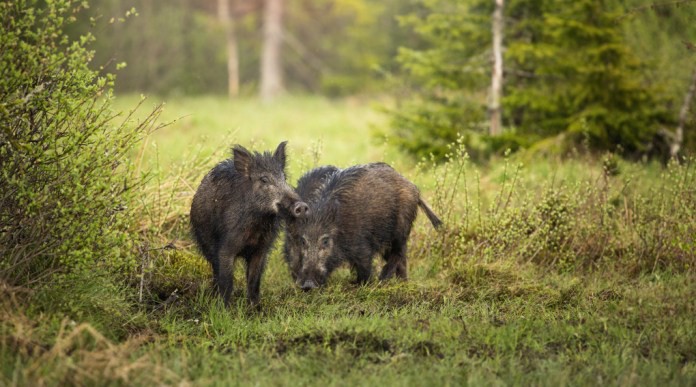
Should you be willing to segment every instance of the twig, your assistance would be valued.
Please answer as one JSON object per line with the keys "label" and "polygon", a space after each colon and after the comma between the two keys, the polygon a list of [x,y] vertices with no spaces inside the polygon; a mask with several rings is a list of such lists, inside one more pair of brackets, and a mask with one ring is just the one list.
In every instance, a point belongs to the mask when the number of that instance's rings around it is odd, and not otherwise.
{"label": "twig", "polygon": [[139,290],[139,303],[142,303],[143,297],[144,282],[145,276],[145,268],[149,263],[149,252],[151,250],[147,248],[148,244],[146,242],[145,244],[146,248],[144,249],[143,250],[144,254],[144,258],[141,265],[141,276]]}

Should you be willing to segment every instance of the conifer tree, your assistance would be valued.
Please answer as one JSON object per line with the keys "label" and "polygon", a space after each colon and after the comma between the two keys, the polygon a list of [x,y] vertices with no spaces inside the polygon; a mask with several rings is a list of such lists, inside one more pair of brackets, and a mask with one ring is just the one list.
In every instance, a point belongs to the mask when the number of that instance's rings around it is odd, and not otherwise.
{"label": "conifer tree", "polygon": [[511,88],[506,104],[515,114],[510,119],[522,132],[547,136],[567,132],[576,140],[589,136],[591,146],[596,149],[616,150],[618,146],[629,155],[644,152],[660,125],[669,121],[664,101],[660,101],[658,91],[646,82],[644,74],[645,67],[631,51],[623,37],[621,27],[616,22],[619,12],[612,12],[607,2],[592,0],[556,1],[555,12],[549,10],[544,14],[538,36],[538,41],[518,44],[511,53],[519,68],[533,79],[523,86]]}
{"label": "conifer tree", "polygon": [[487,137],[485,117],[486,82],[490,73],[490,18],[493,2],[486,0],[457,1],[437,0],[425,2],[430,12],[425,18],[405,17],[404,22],[424,37],[430,45],[426,50],[402,50],[400,60],[413,86],[412,91],[392,113],[392,122],[399,144],[409,152],[422,156],[432,153],[436,156],[445,155],[448,144],[462,135],[475,153],[477,147],[485,152],[527,145],[543,138],[563,134],[573,144],[588,138],[591,148],[599,150],[622,150],[625,155],[638,155],[647,151],[651,140],[661,125],[671,123],[666,102],[655,87],[646,81],[645,67],[632,52],[624,37],[621,25],[616,21],[619,9],[613,1],[580,0],[576,1],[556,0],[507,1],[505,16],[505,84],[503,101],[503,123],[513,129],[501,137]]}

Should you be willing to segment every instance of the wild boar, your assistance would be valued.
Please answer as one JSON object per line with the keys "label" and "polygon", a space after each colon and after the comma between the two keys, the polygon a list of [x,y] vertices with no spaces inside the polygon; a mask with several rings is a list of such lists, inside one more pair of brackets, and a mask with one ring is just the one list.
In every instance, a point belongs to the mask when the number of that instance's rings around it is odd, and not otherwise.
{"label": "wild boar", "polygon": [[251,304],[258,306],[260,301],[260,284],[269,251],[278,233],[281,218],[301,218],[307,215],[308,207],[287,183],[285,172],[287,142],[281,142],[274,152],[253,153],[238,144],[233,149],[233,158],[221,162],[205,176],[193,198],[190,215],[192,229],[197,245],[212,267],[214,281],[226,305],[230,305],[230,298],[233,288],[233,265],[236,257],[243,257],[246,263],[247,297]]}
{"label": "wild boar", "polygon": [[358,284],[370,280],[372,269],[372,257],[381,253],[386,262],[380,275],[381,281],[395,276],[403,279],[407,279],[407,241],[419,207],[423,210],[436,229],[443,223],[421,197],[418,188],[388,165],[382,162],[352,167],[332,173],[321,187],[317,198],[313,199],[309,217],[296,221],[295,239],[300,249],[301,264],[295,283],[306,291],[323,285],[334,269],[344,262],[348,262],[356,274]]}

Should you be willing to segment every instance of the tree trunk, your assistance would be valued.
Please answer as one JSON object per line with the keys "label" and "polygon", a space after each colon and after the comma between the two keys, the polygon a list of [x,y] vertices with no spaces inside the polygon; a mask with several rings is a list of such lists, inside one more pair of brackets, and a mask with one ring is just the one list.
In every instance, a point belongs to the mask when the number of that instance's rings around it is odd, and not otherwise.
{"label": "tree trunk", "polygon": [[[142,86],[144,90],[157,90],[156,87],[155,80],[159,79],[157,72],[157,49],[155,46],[156,42],[151,29],[147,25],[141,36],[141,41],[146,70],[144,75]],[[141,19],[148,24],[152,22],[153,18],[153,11],[152,2],[147,1],[143,3]]]}
{"label": "tree trunk", "polygon": [[494,136],[498,135],[502,132],[501,103],[503,80],[503,61],[502,46],[504,22],[503,17],[504,0],[495,0],[495,8],[492,17],[493,53],[493,65],[491,91],[489,104],[490,124],[490,134]]}
{"label": "tree trunk", "polygon": [[263,102],[267,102],[271,101],[283,91],[283,85],[281,59],[280,51],[282,40],[282,22],[283,0],[266,0],[264,11],[264,39],[261,63],[261,75],[260,96]]}
{"label": "tree trunk", "polygon": [[225,32],[226,39],[227,59],[228,91],[228,96],[232,98],[237,97],[239,93],[239,62],[237,40],[235,28],[235,22],[234,17],[230,17],[229,0],[218,0],[217,3],[218,18]]}
{"label": "tree trunk", "polygon": [[674,136],[673,140],[670,145],[670,157],[674,158],[677,157],[683,143],[684,135],[684,129],[693,97],[696,92],[696,69],[694,71],[691,84],[687,92],[680,112],[678,124]]}

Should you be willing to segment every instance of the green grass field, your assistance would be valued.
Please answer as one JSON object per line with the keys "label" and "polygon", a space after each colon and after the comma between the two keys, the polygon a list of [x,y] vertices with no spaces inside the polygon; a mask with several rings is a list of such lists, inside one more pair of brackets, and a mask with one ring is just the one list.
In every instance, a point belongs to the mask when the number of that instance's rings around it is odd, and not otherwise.
{"label": "green grass field", "polygon": [[[205,157],[213,152],[223,152],[222,156],[227,156],[232,144],[239,143],[251,148],[262,149],[273,149],[280,141],[289,140],[291,170],[297,169],[301,163],[315,162],[319,154],[321,163],[344,165],[387,159],[395,160],[400,156],[394,151],[383,146],[385,141],[374,135],[372,128],[384,128],[387,119],[375,109],[377,104],[355,99],[332,101],[319,97],[287,98],[271,105],[263,105],[254,100],[231,101],[217,97],[199,97],[175,100],[165,102],[162,120],[172,124],[154,133],[148,140],[146,157],[153,162],[155,149],[159,151],[160,165],[166,166],[181,160],[182,156],[201,151]],[[140,100],[135,96],[117,97],[115,106],[116,110],[129,110]],[[151,96],[144,102],[142,111],[163,101]]]}
{"label": "green grass field", "polygon": [[[696,385],[696,373],[696,174],[691,162],[666,169],[651,163],[632,163],[584,156],[571,159],[512,156],[478,167],[457,152],[446,164],[417,163],[395,149],[382,134],[389,120],[368,102],[359,100],[330,101],[315,97],[291,98],[266,106],[247,100],[232,102],[214,96],[168,100],[163,120],[177,120],[146,139],[132,158],[150,178],[134,211],[140,219],[136,233],[150,243],[141,252],[143,280],[135,275],[128,286],[105,288],[100,277],[80,284],[80,291],[24,293],[3,288],[0,358],[0,385],[149,385],[153,384],[242,385]],[[226,310],[210,288],[210,270],[188,236],[188,205],[200,179],[236,142],[258,150],[274,148],[281,140],[289,140],[291,183],[316,164],[348,165],[385,160],[417,184],[446,224],[445,230],[436,234],[421,213],[411,236],[408,281],[373,282],[356,287],[347,268],[338,270],[322,290],[305,294],[292,283],[277,242],[262,282],[262,313],[255,313],[246,308],[242,265],[235,270],[235,305]],[[116,109],[127,110],[138,98],[126,95],[116,99]],[[159,249],[170,242],[176,249]]]}

